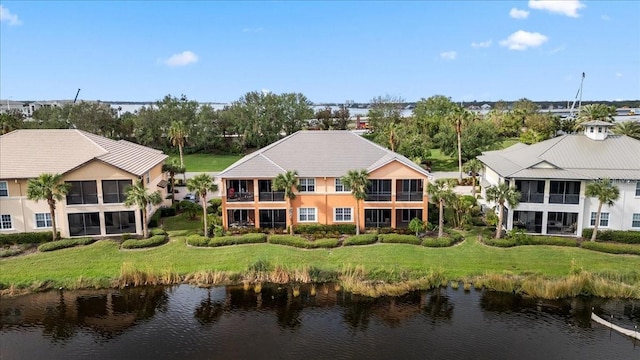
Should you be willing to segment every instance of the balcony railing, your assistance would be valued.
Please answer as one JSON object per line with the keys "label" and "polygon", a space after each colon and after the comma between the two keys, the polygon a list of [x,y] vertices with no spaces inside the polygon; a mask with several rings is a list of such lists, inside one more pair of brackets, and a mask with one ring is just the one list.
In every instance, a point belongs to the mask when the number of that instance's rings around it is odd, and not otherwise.
{"label": "balcony railing", "polygon": [[397,195],[397,201],[423,201],[423,193],[419,191],[415,191],[413,192],[399,192]]}
{"label": "balcony railing", "polygon": [[264,202],[271,202],[284,201],[285,197],[285,193],[280,191],[278,192],[260,192],[259,195],[259,201]]}
{"label": "balcony railing", "polygon": [[368,228],[384,228],[391,227],[391,222],[390,220],[386,221],[373,221],[365,220],[365,227]]}
{"label": "balcony railing", "polygon": [[560,204],[579,204],[579,195],[577,194],[550,194],[549,199],[549,203]]}
{"label": "balcony railing", "polygon": [[389,192],[384,192],[382,193],[367,193],[366,196],[365,201],[374,202],[386,202],[391,201],[391,193]]}
{"label": "balcony railing", "polygon": [[528,194],[524,192],[521,196],[520,201],[522,203],[543,203],[544,201],[544,194],[542,193],[532,193]]}
{"label": "balcony railing", "polygon": [[227,196],[227,202],[253,202],[254,200],[254,196],[253,192],[237,192],[230,196]]}

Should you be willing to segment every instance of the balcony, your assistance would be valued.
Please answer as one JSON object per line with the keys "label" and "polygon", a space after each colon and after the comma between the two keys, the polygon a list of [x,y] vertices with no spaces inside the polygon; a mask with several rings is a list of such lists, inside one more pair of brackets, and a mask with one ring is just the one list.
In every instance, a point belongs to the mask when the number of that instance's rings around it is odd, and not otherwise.
{"label": "balcony", "polygon": [[228,180],[226,185],[227,191],[226,196],[227,202],[254,202],[254,189],[253,180]]}
{"label": "balcony", "polygon": [[520,202],[523,203],[543,203],[544,201],[544,194],[542,193],[522,193],[520,198]]}
{"label": "balcony", "polygon": [[368,202],[387,202],[391,201],[391,192],[382,192],[378,193],[367,193],[366,196],[365,201]]}
{"label": "balcony", "polygon": [[280,202],[285,201],[285,193],[282,191],[267,191],[265,192],[260,192],[259,195],[259,201],[262,202]]}
{"label": "balcony", "polygon": [[253,192],[232,192],[234,193],[229,193],[227,197],[227,202],[253,202],[254,200],[254,196]]}
{"label": "balcony", "polygon": [[549,203],[558,204],[579,204],[579,195],[577,194],[550,194],[549,199]]}
{"label": "balcony", "polygon": [[397,197],[396,200],[399,201],[412,201],[419,202],[423,201],[423,195],[422,191],[412,191],[410,192],[401,192],[397,193]]}

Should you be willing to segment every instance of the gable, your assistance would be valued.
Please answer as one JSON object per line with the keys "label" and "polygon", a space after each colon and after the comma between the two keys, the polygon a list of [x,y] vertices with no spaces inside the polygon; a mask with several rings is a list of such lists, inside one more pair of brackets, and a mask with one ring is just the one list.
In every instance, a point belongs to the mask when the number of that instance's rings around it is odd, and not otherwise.
{"label": "gable", "polygon": [[532,166],[531,168],[536,169],[556,169],[557,167],[550,163],[546,161],[543,161],[539,163]]}
{"label": "gable", "polygon": [[73,180],[78,180],[115,179],[137,179],[137,176],[134,175],[114,166],[99,160],[94,159],[66,173],[64,177],[66,181]]}
{"label": "gable", "polygon": [[406,179],[413,178],[418,178],[423,179],[427,177],[425,175],[410,167],[396,160],[394,160],[374,170],[369,173],[369,178],[402,178]]}

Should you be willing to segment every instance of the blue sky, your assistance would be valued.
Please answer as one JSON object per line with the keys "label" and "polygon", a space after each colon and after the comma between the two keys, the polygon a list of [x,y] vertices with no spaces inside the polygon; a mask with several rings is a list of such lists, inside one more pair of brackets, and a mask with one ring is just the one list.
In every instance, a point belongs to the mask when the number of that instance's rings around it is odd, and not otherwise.
{"label": "blue sky", "polygon": [[301,92],[314,102],[368,101],[377,96],[391,95],[414,101],[437,94],[449,96],[455,101],[514,100],[524,97],[534,100],[573,100],[580,83],[581,72],[586,72],[583,100],[640,99],[640,1],[420,1],[392,2],[377,1],[273,2],[67,1],[1,1],[0,56],[0,98],[22,100],[69,99],[81,88],[80,99],[122,101],[154,101],[167,94],[187,96],[198,101],[230,102],[249,91],[266,89],[275,92]]}

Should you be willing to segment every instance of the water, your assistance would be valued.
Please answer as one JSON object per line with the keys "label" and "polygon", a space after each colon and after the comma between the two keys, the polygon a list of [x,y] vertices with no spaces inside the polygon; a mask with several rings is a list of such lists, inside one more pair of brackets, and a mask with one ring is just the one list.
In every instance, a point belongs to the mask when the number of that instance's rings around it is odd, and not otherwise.
{"label": "water", "polygon": [[263,286],[261,294],[236,286],[205,289],[183,285],[171,287],[136,288],[132,289],[53,292],[0,300],[0,359],[312,359],[640,359],[640,344],[589,320],[591,308],[608,320],[613,314],[615,323],[630,328],[640,323],[640,302],[586,298],[577,298],[560,301],[539,301],[496,292],[443,289],[426,292],[414,292],[401,297],[372,299],[342,292],[333,285],[318,285],[313,296],[311,286],[301,285],[299,297],[294,297],[292,287]]}

